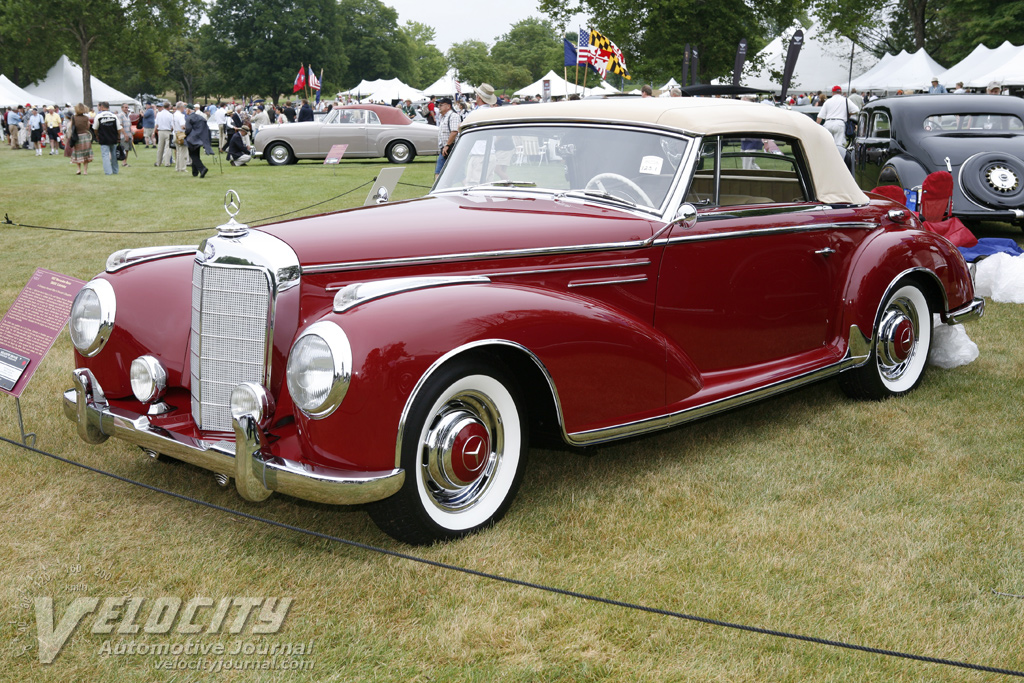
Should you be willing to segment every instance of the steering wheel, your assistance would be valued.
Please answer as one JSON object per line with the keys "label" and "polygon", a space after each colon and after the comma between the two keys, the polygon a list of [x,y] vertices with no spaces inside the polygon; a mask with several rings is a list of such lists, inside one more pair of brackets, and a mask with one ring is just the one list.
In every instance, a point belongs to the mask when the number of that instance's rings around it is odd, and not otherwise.
{"label": "steering wheel", "polygon": [[[601,173],[591,178],[586,184],[585,189],[590,190],[595,190],[610,194],[614,194],[606,189],[602,181],[609,180],[617,181],[635,193],[636,198],[640,199],[646,206],[654,208],[654,204],[644,190],[633,181],[626,177],[615,173],[608,172]],[[632,200],[632,196],[626,198]]]}

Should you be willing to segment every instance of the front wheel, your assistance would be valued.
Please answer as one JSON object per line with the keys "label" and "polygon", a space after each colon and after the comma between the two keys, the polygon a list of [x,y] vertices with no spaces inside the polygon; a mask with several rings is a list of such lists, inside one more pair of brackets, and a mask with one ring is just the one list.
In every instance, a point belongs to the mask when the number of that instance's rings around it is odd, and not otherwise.
{"label": "front wheel", "polygon": [[278,142],[270,145],[264,150],[264,155],[269,165],[276,166],[286,165],[293,162],[294,158],[291,150],[286,144]]}
{"label": "front wheel", "polygon": [[398,140],[389,144],[386,150],[386,156],[390,163],[397,164],[402,164],[409,163],[415,156],[414,150],[411,144],[403,140]]}
{"label": "front wheel", "polygon": [[526,461],[528,436],[526,417],[516,384],[504,370],[476,360],[453,360],[430,377],[415,397],[402,434],[401,463],[406,473],[405,483],[398,493],[369,507],[371,518],[384,531],[398,540],[417,545],[458,538],[492,525],[506,513],[520,485]]}
{"label": "front wheel", "polygon": [[878,400],[907,393],[918,386],[923,376],[931,341],[932,319],[926,296],[914,282],[903,280],[884,302],[880,318],[876,325],[871,354],[868,363],[839,375],[840,386],[848,396],[859,399]]}

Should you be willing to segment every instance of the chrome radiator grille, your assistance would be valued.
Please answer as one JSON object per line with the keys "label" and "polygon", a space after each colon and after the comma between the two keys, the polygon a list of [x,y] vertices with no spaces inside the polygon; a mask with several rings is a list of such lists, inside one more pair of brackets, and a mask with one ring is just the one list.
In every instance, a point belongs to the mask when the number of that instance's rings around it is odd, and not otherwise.
{"label": "chrome radiator grille", "polygon": [[192,416],[201,430],[231,431],[230,396],[235,386],[246,381],[264,384],[266,372],[267,333],[271,295],[267,276],[262,270],[251,268],[212,266],[195,262],[193,272],[191,335],[191,380]]}

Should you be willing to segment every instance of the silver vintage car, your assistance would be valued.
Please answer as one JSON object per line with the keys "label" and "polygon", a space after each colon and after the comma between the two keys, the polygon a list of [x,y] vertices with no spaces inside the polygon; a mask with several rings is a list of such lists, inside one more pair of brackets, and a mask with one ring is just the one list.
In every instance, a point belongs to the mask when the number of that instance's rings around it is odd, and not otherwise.
{"label": "silver vintage car", "polygon": [[399,109],[382,105],[351,105],[333,108],[326,116],[316,121],[262,126],[257,133],[254,142],[255,155],[264,157],[270,165],[282,165],[294,163],[299,159],[325,159],[334,145],[348,144],[344,158],[373,158],[386,157],[391,164],[409,163],[417,155],[438,155],[437,130],[434,126],[413,122]]}

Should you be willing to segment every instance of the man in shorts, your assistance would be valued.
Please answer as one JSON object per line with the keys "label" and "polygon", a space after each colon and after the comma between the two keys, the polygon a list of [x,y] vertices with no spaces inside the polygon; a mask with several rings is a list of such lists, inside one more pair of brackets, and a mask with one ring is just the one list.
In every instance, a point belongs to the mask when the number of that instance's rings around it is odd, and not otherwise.
{"label": "man in shorts", "polygon": [[50,148],[49,155],[60,155],[59,144],[59,138],[61,123],[61,118],[55,106],[51,106],[47,110],[44,120]]}

